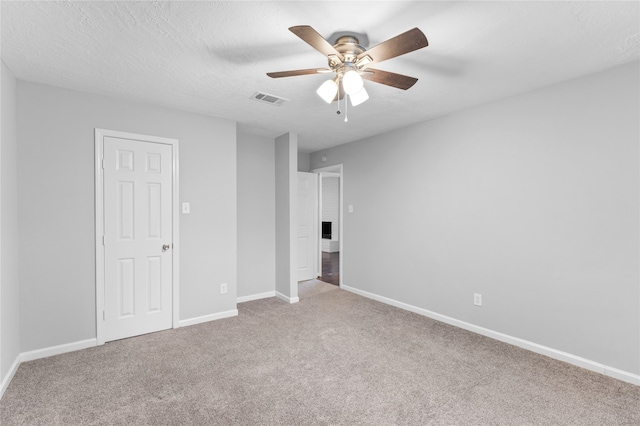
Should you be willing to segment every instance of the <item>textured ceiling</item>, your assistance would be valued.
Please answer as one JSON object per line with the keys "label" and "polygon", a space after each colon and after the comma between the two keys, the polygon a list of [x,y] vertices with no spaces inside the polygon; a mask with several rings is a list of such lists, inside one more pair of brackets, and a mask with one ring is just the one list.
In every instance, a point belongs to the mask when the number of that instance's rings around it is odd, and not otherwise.
{"label": "textured ceiling", "polygon": [[[303,2],[12,2],[2,1],[2,59],[19,79],[191,111],[238,121],[240,131],[271,137],[290,131],[299,133],[299,150],[310,152],[383,132],[604,69],[640,58],[640,14],[638,2],[589,1],[513,2],[456,1],[388,2]],[[370,47],[416,26],[428,37],[430,47],[381,63],[376,68],[420,78],[414,88],[404,91],[365,81],[371,100],[349,110],[349,123],[336,114],[336,105],[326,105],[314,92],[328,76],[314,75],[277,79],[266,77],[265,72],[326,66],[326,59],[286,29],[295,25],[310,25],[327,39],[337,32],[351,31],[366,35]],[[291,100],[278,108],[249,99],[258,90]]]}

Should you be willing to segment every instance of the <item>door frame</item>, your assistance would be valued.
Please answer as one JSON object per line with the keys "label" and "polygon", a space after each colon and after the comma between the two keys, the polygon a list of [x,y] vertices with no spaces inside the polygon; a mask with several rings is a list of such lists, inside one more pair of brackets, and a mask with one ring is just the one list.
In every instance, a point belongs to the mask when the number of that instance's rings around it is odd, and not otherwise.
{"label": "door frame", "polygon": [[318,190],[318,240],[319,277],[322,273],[322,241],[321,237],[322,209],[322,186],[321,182],[323,173],[334,173],[339,174],[339,287],[342,287],[343,283],[343,248],[344,236],[343,193],[344,171],[342,163],[335,165],[317,168],[311,170],[311,173],[318,174],[318,179],[319,183]]}
{"label": "door frame", "polygon": [[105,270],[104,247],[104,211],[103,186],[104,182],[103,159],[104,137],[109,137],[169,145],[172,147],[172,256],[172,328],[179,328],[179,236],[179,160],[179,141],[175,139],[111,130],[95,128],[95,230],[96,294],[96,335],[97,345],[105,344],[104,329],[104,295],[105,287],[104,276]]}

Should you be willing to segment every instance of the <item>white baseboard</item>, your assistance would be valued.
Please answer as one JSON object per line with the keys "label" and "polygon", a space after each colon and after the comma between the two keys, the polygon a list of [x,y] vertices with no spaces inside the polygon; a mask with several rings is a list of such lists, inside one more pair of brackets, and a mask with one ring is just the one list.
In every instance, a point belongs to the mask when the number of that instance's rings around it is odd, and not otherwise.
{"label": "white baseboard", "polygon": [[275,291],[269,291],[271,292],[267,292],[250,295],[246,296],[242,296],[237,298],[237,303],[241,303],[265,298],[269,298],[277,296]]}
{"label": "white baseboard", "polygon": [[19,353],[11,366],[7,374],[4,378],[0,383],[0,399],[1,399],[18,369],[20,365],[20,359],[21,357]]}
{"label": "white baseboard", "polygon": [[[5,378],[0,383],[0,398],[1,398],[22,362],[26,362],[61,354],[97,346],[97,339],[93,338],[76,342],[20,353],[12,365]],[[199,317],[181,321],[179,324],[181,327],[239,315],[237,310],[228,311]]]}
{"label": "white baseboard", "polygon": [[300,302],[298,297],[292,298],[291,298],[281,293],[276,291],[275,294],[276,297],[286,302],[291,304]]}
{"label": "white baseboard", "polygon": [[20,362],[25,362],[48,357],[65,353],[97,346],[97,339],[95,338],[80,341],[56,346],[35,350],[21,353],[20,358]]}
{"label": "white baseboard", "polygon": [[347,291],[393,306],[431,318],[478,334],[488,337],[559,360],[611,377],[640,386],[640,375],[624,371],[590,360],[568,353],[532,342],[488,329],[427,310],[392,299],[342,284],[341,288]]}
{"label": "white baseboard", "polygon": [[235,310],[231,310],[213,314],[207,315],[179,321],[179,327],[189,326],[220,319],[232,317],[238,315],[238,309],[233,309]]}
{"label": "white baseboard", "polygon": [[52,356],[75,351],[97,346],[97,339],[93,338],[76,342],[44,348],[36,350],[20,353],[12,365],[8,373],[0,384],[0,398],[1,398],[18,369],[21,363],[35,360]]}
{"label": "white baseboard", "polygon": [[605,369],[604,370],[603,374],[607,376],[615,378],[619,380],[634,384],[640,386],[640,375],[636,375],[632,373],[628,372],[604,365],[601,366]]}

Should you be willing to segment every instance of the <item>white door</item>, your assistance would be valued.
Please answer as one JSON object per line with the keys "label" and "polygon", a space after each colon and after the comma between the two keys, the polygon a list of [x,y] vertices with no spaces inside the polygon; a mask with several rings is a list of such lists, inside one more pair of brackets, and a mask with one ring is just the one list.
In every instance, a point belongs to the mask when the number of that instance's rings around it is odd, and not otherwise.
{"label": "white door", "polygon": [[298,172],[298,193],[297,199],[298,207],[297,211],[298,221],[297,243],[298,263],[298,281],[313,279],[317,276],[315,261],[316,257],[318,226],[317,211],[317,174]]}
{"label": "white door", "polygon": [[113,137],[104,137],[103,153],[104,243],[104,340],[109,341],[171,328],[172,324],[172,213],[173,146],[165,144]]}

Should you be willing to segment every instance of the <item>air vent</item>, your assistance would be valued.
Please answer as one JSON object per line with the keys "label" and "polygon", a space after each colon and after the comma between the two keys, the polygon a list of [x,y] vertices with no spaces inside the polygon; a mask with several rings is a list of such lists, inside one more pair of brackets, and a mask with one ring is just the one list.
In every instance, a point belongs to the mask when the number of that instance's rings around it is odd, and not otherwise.
{"label": "air vent", "polygon": [[284,98],[278,97],[274,95],[269,94],[260,92],[256,92],[256,93],[252,95],[251,99],[262,102],[277,106],[281,105],[289,100]]}

